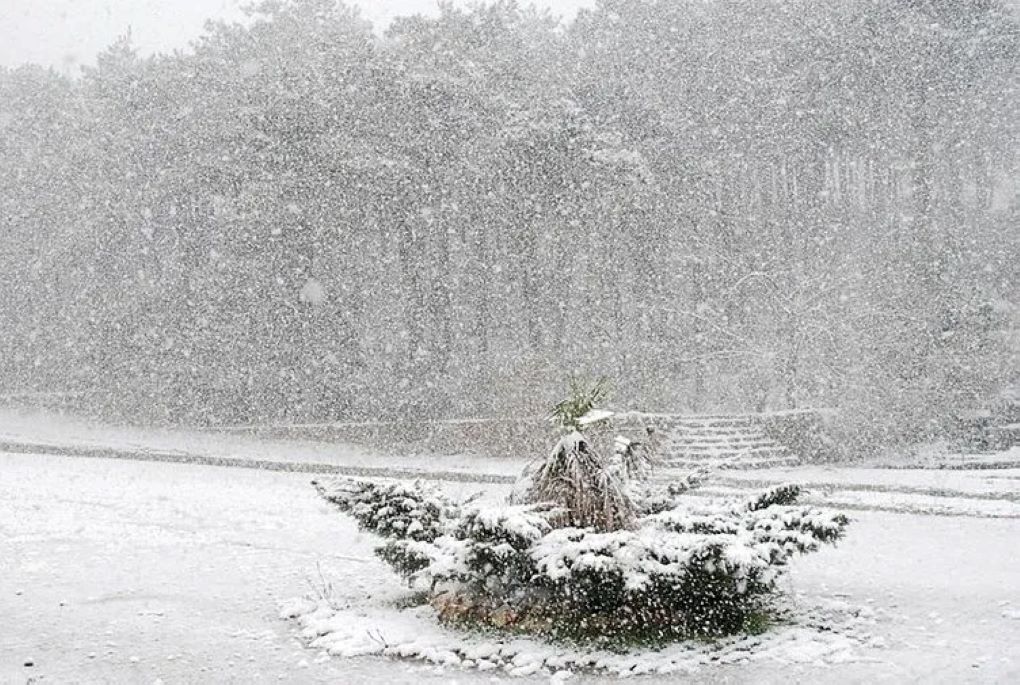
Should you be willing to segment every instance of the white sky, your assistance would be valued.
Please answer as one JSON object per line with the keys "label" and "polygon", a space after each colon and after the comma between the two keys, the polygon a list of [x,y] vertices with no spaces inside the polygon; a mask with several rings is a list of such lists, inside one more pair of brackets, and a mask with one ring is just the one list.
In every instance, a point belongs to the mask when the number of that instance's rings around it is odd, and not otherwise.
{"label": "white sky", "polygon": [[[27,62],[38,63],[71,73],[77,73],[77,65],[94,63],[94,56],[130,28],[134,44],[142,54],[184,48],[201,33],[205,20],[209,18],[237,19],[243,16],[239,8],[247,4],[249,0],[0,0],[0,65],[14,66]],[[434,0],[347,0],[361,8],[362,14],[380,30],[395,16],[417,13],[434,13],[438,4]],[[592,6],[596,0],[533,0],[537,6],[549,8],[557,15],[572,17],[579,7]],[[454,5],[469,5],[471,0],[455,0]]]}

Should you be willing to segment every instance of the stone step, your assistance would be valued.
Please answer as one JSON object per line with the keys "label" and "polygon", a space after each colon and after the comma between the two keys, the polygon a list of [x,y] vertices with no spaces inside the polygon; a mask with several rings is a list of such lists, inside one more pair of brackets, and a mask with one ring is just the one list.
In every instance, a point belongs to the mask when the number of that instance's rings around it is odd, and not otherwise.
{"label": "stone step", "polygon": [[661,461],[666,469],[680,470],[710,467],[731,468],[759,468],[790,465],[797,462],[797,457],[768,436],[759,423],[740,416],[703,416],[661,421],[658,427],[661,441],[657,449]]}
{"label": "stone step", "polygon": [[[799,463],[801,457],[790,452],[788,448],[770,437],[769,422],[791,412],[778,412],[771,414],[679,414],[624,412],[616,415],[621,427],[635,429],[650,426],[656,429],[656,450],[662,462],[698,467],[726,462],[728,468],[744,466],[751,468],[773,465],[779,466]],[[814,410],[807,412],[794,412],[815,415],[822,410]]]}
{"label": "stone step", "polygon": [[773,445],[778,444],[773,440],[766,437],[751,438],[736,440],[715,440],[693,439],[684,439],[676,438],[660,443],[661,448],[669,448],[689,446],[703,446],[707,447],[720,446],[730,446],[739,447],[750,446]]}
{"label": "stone step", "polygon": [[698,455],[717,454],[755,454],[759,453],[788,452],[786,448],[780,445],[761,445],[757,446],[731,447],[713,446],[715,447],[697,447],[679,448],[671,450],[660,450],[660,454],[664,456],[684,454]]}
{"label": "stone step", "polygon": [[723,459],[677,459],[666,462],[660,468],[651,478],[654,481],[673,481],[690,472],[707,468],[730,469],[755,469],[776,468],[796,465],[800,462],[797,457],[787,454],[757,457],[740,457],[729,460]]}
{"label": "stone step", "polygon": [[680,427],[663,428],[659,431],[665,434],[690,434],[720,436],[751,434],[761,434],[765,431],[758,427],[743,427],[719,428],[715,429]]}
{"label": "stone step", "polygon": [[763,430],[763,426],[759,424],[745,423],[735,423],[726,425],[708,424],[694,424],[683,422],[666,424],[653,424],[661,430],[670,431],[698,431],[719,433],[739,431],[759,431]]}
{"label": "stone step", "polygon": [[776,451],[771,452],[743,453],[721,453],[703,454],[688,453],[671,455],[660,459],[659,461],[664,464],[671,464],[679,462],[700,462],[705,463],[715,461],[748,460],[782,458],[793,458],[793,456],[786,452]]}
{"label": "stone step", "polygon": [[762,433],[721,436],[708,436],[679,433],[673,433],[666,436],[662,439],[662,443],[670,443],[681,442],[685,443],[692,442],[715,443],[738,443],[756,441],[767,441],[772,439],[767,435]]}
{"label": "stone step", "polygon": [[668,429],[677,428],[708,429],[729,429],[747,427],[761,427],[760,422],[743,419],[723,418],[714,419],[668,418],[663,419],[629,420],[625,418],[617,421],[618,425],[650,425]]}
{"label": "stone step", "polygon": [[767,446],[755,446],[739,448],[727,448],[723,447],[707,448],[681,448],[670,450],[661,450],[658,452],[662,457],[666,458],[670,456],[687,455],[696,457],[723,454],[728,455],[751,454],[782,452],[786,452],[784,447],[772,445]]}
{"label": "stone step", "polygon": [[722,432],[740,430],[761,430],[761,425],[745,422],[723,423],[693,423],[685,421],[681,422],[658,424],[652,424],[663,430],[683,430],[717,432]]}
{"label": "stone step", "polygon": [[764,440],[771,439],[764,433],[684,433],[677,432],[673,433],[666,433],[663,442],[674,442],[678,441],[689,442],[699,441],[706,442],[738,442],[744,440]]}

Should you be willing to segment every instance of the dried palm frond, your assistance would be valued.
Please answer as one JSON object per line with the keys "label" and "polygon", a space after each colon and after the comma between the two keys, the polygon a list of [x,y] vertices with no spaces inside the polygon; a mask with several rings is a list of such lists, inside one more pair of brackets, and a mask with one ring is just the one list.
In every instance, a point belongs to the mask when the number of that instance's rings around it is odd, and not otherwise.
{"label": "dried palm frond", "polygon": [[624,477],[630,481],[639,481],[647,479],[652,471],[659,463],[656,454],[658,438],[653,427],[646,427],[647,437],[645,441],[635,441],[621,435],[616,436],[613,443],[613,449],[614,459],[618,461]]}
{"label": "dried palm frond", "polygon": [[591,527],[608,531],[632,527],[638,511],[626,492],[624,479],[612,470],[592,448],[586,437],[576,430],[561,438],[547,460],[533,474],[527,500],[532,503],[552,503],[564,509],[562,524],[584,528]]}

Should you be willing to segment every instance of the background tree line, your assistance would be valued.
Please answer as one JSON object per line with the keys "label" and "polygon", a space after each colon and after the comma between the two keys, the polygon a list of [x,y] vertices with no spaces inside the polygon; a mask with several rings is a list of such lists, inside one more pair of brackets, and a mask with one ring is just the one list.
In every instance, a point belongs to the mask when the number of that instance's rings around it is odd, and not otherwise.
{"label": "background tree line", "polygon": [[833,406],[874,438],[936,436],[954,412],[986,404],[1018,375],[1017,311],[1020,298],[1020,204],[1017,199],[1020,33],[1017,15],[995,0],[602,1],[568,25],[511,2],[397,20],[381,37],[350,8],[331,0],[261,2],[244,25],[211,24],[191,51],[142,58],[122,39],[74,80],[34,66],[0,70],[0,351],[5,389],[81,390],[83,408],[130,419],[202,423],[385,417],[501,416],[545,406],[570,373],[606,374],[618,381],[617,403],[647,410],[698,411]]}

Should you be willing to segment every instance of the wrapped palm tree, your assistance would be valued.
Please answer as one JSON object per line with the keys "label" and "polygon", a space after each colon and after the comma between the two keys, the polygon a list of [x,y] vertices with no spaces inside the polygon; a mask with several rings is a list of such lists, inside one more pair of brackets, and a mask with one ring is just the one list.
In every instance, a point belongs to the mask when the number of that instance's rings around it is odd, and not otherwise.
{"label": "wrapped palm tree", "polygon": [[561,431],[553,451],[519,480],[516,498],[508,506],[455,502],[415,485],[339,480],[317,486],[324,497],[355,518],[361,528],[385,538],[376,553],[433,603],[440,621],[599,641],[666,641],[694,636],[721,636],[757,629],[778,595],[777,581],[790,558],[839,541],[849,521],[843,514],[797,505],[801,489],[794,485],[777,487],[746,500],[683,497],[702,482],[705,473],[693,473],[661,492],[653,492],[646,480],[650,466],[648,445],[622,438],[611,439],[606,427],[611,414],[597,407],[607,394],[604,380],[589,386],[574,382],[571,397],[558,404],[550,417]]}
{"label": "wrapped palm tree", "polygon": [[637,471],[636,451],[628,440],[623,451],[617,449],[608,459],[582,431],[597,431],[604,429],[612,413],[596,408],[608,395],[608,382],[600,378],[590,387],[576,380],[571,382],[571,396],[556,405],[550,417],[562,434],[548,457],[534,470],[525,474],[526,481],[521,498],[524,503],[553,505],[563,512],[557,522],[562,525],[610,531],[634,527],[639,511],[628,491],[628,477]]}

